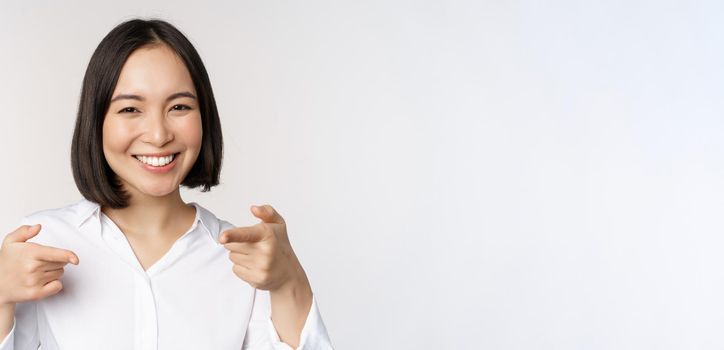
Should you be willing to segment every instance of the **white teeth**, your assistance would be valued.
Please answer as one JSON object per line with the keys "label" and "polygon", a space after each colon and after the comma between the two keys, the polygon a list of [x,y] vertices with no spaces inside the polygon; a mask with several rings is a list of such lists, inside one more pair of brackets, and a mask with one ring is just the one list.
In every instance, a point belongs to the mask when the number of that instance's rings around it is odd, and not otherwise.
{"label": "white teeth", "polygon": [[146,164],[158,167],[164,166],[168,164],[174,159],[174,155],[168,155],[170,156],[160,157],[159,157],[136,156],[137,159],[142,162]]}

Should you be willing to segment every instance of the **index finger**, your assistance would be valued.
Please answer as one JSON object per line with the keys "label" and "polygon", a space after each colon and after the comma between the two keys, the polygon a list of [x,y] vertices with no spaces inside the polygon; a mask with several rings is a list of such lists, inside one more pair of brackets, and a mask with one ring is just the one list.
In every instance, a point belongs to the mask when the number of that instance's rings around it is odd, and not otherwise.
{"label": "index finger", "polygon": [[65,249],[35,244],[34,251],[32,255],[35,259],[44,261],[49,262],[59,262],[72,263],[76,265],[80,262],[76,254],[71,251]]}
{"label": "index finger", "polygon": [[250,227],[245,227],[233,228],[225,231],[220,235],[219,242],[223,244],[223,243],[234,242],[256,242],[261,241],[264,237],[264,232],[260,227],[256,226],[252,226]]}

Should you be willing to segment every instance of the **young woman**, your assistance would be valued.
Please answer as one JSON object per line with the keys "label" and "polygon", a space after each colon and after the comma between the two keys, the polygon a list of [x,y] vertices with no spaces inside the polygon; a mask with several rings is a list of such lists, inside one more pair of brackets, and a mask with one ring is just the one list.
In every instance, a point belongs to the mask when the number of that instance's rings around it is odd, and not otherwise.
{"label": "young woman", "polygon": [[181,185],[206,191],[218,184],[222,155],[222,133],[210,81],[198,53],[183,34],[165,21],[134,19],[118,25],[101,42],[90,60],[84,79],[71,153],[73,175],[84,200],[63,208],[37,212],[24,218],[22,226],[6,236],[0,249],[0,350],[41,349],[290,349],[332,349],[330,341],[315,302],[308,279],[289,242],[283,218],[270,205],[253,206],[250,211],[262,222],[250,227],[237,228],[195,203],[184,203],[178,190]]}

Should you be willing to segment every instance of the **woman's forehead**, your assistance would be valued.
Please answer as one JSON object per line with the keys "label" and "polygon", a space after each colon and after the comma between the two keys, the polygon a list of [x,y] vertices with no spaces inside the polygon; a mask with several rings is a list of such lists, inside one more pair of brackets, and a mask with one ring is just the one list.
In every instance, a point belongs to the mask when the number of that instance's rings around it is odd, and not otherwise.
{"label": "woman's forehead", "polygon": [[161,98],[165,99],[169,94],[184,90],[195,94],[194,85],[189,72],[182,60],[171,49],[164,45],[155,45],[137,49],[129,56],[123,66],[114,92],[114,96],[118,94],[131,94],[144,96],[148,99]]}

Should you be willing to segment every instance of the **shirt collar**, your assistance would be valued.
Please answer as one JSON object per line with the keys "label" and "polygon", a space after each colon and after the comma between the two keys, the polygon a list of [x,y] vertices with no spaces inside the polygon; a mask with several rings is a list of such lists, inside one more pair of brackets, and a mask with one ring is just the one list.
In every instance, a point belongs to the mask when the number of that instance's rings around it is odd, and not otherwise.
{"label": "shirt collar", "polygon": [[220,227],[219,222],[215,215],[195,202],[188,203],[192,205],[196,208],[196,217],[195,221],[196,223],[200,222],[208,234],[210,239],[218,244],[218,239]]}
{"label": "shirt collar", "polygon": [[94,202],[90,201],[86,199],[82,199],[81,201],[76,204],[76,210],[77,218],[76,225],[79,227],[83,225],[91,216],[95,216],[99,218],[100,209],[100,205]]}
{"label": "shirt collar", "polygon": [[[219,221],[214,214],[195,202],[188,203],[196,208],[196,216],[193,225],[197,225],[200,222],[203,228],[207,233],[211,240],[218,243],[219,229]],[[84,199],[77,203],[76,214],[77,212],[77,219],[76,223],[77,227],[80,227],[92,217],[100,221],[100,204]]]}

